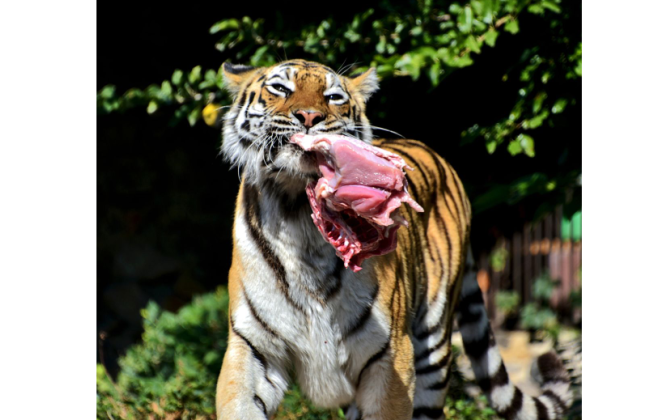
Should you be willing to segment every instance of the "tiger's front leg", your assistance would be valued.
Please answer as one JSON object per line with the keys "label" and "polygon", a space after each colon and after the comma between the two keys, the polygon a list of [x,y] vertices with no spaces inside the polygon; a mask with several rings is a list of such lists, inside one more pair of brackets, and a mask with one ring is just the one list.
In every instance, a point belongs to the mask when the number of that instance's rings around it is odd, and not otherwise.
{"label": "tiger's front leg", "polygon": [[387,346],[372,357],[360,374],[355,406],[347,412],[348,420],[411,420],[413,413],[413,402],[415,387],[415,375],[413,361],[413,346],[408,334],[395,334],[390,340]]}
{"label": "tiger's front leg", "polygon": [[225,420],[247,420],[266,419],[275,412],[283,397],[288,385],[287,374],[283,361],[271,352],[267,352],[268,348],[264,348],[251,342],[252,338],[247,338],[246,334],[251,333],[244,328],[238,329],[236,321],[231,318],[231,323],[228,346],[218,379],[216,400],[217,418]]}
{"label": "tiger's front leg", "polygon": [[239,270],[231,268],[229,283],[230,307],[230,323],[228,345],[217,383],[216,404],[217,418],[221,420],[249,420],[266,419],[274,413],[281,401],[288,386],[287,360],[286,347],[277,337],[273,336],[267,326],[256,311],[247,294]]}
{"label": "tiger's front leg", "polygon": [[235,332],[231,329],[229,343],[218,380],[216,401],[217,413],[217,418],[225,420],[248,420],[267,419],[277,408],[283,397],[287,387],[287,382],[283,374],[284,369],[278,367],[271,362],[245,338]]}

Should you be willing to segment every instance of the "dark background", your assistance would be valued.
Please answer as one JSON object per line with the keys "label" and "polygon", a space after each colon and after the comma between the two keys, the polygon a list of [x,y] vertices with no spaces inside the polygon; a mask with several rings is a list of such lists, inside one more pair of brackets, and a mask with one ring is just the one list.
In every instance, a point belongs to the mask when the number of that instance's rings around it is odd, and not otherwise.
{"label": "dark background", "polygon": [[[117,368],[116,359],[130,345],[138,341],[141,331],[140,310],[153,298],[165,309],[176,310],[195,296],[227,282],[231,248],[231,224],[239,177],[218,157],[219,131],[200,122],[192,129],[185,121],[172,128],[168,124],[172,111],[162,109],[151,117],[140,107],[123,113],[98,116],[98,308],[97,321],[99,337],[98,356],[113,373]],[[393,93],[383,104],[375,98],[369,101],[368,115],[373,124],[425,141],[455,166],[472,199],[495,183],[510,181],[519,174],[579,168],[581,157],[580,102],[561,116],[572,123],[560,129],[538,129],[535,160],[522,155],[511,157],[504,148],[489,156],[481,142],[459,147],[460,133],[474,124],[487,125],[507,114],[517,97],[517,82],[502,82],[502,75],[519,60],[521,53],[544,27],[537,27],[535,19],[522,16],[520,35],[501,34],[496,47],[485,50],[475,58],[475,64],[450,74],[434,91],[425,79],[415,83],[409,78],[393,78],[381,85]],[[215,69],[231,57],[214,49],[215,39],[207,31],[217,20],[245,15],[305,23],[319,21],[337,9],[336,19],[345,19],[375,4],[371,1],[334,1],[304,4],[285,1],[254,4],[247,2],[186,2],[168,6],[155,2],[98,1],[98,89],[108,84],[116,85],[118,93],[133,87],[142,88],[169,78],[176,68],[188,70],[197,65]],[[490,248],[498,235],[510,232],[529,219],[548,197],[535,195],[514,206],[500,205],[476,216],[471,234],[475,253]],[[429,91],[426,101],[415,101],[411,98]],[[582,31],[578,12],[573,31]],[[580,101],[581,90],[567,93]]]}

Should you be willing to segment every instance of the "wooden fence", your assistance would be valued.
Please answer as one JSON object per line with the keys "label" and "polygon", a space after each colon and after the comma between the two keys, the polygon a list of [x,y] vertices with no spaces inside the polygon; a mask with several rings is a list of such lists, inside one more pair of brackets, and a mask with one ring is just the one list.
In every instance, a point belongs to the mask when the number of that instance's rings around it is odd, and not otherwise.
{"label": "wooden fence", "polygon": [[[551,305],[566,319],[572,322],[578,322],[581,312],[572,310],[569,300],[572,291],[581,290],[581,238],[574,238],[570,235],[562,235],[562,208],[558,207],[555,211],[536,223],[525,223],[522,229],[516,232],[510,237],[501,237],[491,253],[486,252],[480,255],[477,261],[479,270],[478,277],[479,284],[482,289],[490,318],[494,320],[496,312],[495,296],[499,290],[513,290],[519,293],[521,306],[532,301],[533,281],[546,274],[550,275],[551,279],[559,281],[551,299]],[[569,232],[573,232],[573,226],[569,225]]]}

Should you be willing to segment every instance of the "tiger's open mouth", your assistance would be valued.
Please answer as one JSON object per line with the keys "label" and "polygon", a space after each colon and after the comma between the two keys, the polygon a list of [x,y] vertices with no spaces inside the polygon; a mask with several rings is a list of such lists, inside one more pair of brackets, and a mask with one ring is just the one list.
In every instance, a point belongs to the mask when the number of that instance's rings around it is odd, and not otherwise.
{"label": "tiger's open mouth", "polygon": [[407,191],[406,180],[403,169],[412,170],[399,156],[350,137],[338,135],[306,135],[301,133],[293,135],[290,141],[304,150],[315,154],[321,178],[314,182],[309,183],[306,189],[312,211],[312,219],[326,241],[333,246],[346,267],[359,272],[363,260],[376,255],[382,255],[393,251],[397,244],[396,231],[401,226],[407,226],[407,222],[397,212],[402,203],[407,203],[418,212],[423,211],[422,207],[411,198]]}

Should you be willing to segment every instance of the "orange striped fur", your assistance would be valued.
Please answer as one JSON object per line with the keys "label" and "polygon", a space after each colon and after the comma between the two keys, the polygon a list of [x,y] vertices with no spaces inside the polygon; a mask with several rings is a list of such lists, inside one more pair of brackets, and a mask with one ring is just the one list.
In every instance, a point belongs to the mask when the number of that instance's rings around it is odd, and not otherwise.
{"label": "orange striped fur", "polygon": [[[236,205],[233,258],[229,278],[231,328],[228,347],[217,385],[217,415],[219,419],[267,419],[274,413],[293,377],[314,404],[325,407],[345,407],[348,419],[387,420],[444,418],[443,406],[450,375],[452,325],[455,311],[477,379],[497,411],[507,419],[558,419],[571,400],[565,373],[554,356],[545,356],[539,363],[545,394],[537,398],[524,395],[510,383],[492,336],[468,250],[471,210],[464,188],[453,168],[426,145],[414,140],[372,140],[372,129],[365,114],[365,102],[379,86],[373,69],[355,77],[345,77],[320,64],[296,59],[267,68],[224,65],[224,75],[235,102],[225,117],[222,153],[243,175]],[[307,183],[318,177],[314,164],[287,139],[295,132],[345,134],[399,154],[415,170],[407,173],[410,194],[426,211],[418,214],[406,205],[400,210],[410,227],[398,230],[398,246],[394,252],[366,260],[358,274],[345,269],[331,246],[324,241],[313,224],[304,190]],[[300,115],[318,116],[309,122]]]}

